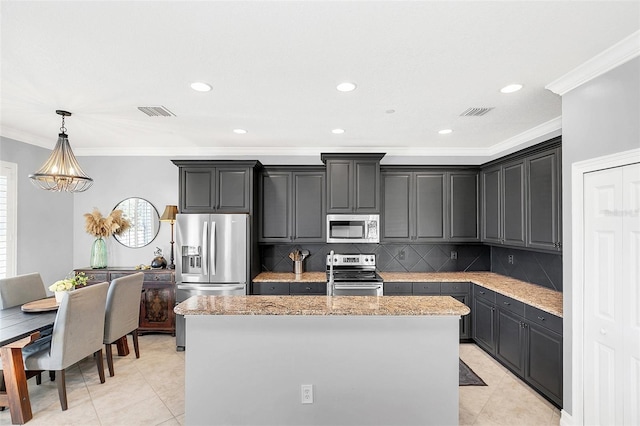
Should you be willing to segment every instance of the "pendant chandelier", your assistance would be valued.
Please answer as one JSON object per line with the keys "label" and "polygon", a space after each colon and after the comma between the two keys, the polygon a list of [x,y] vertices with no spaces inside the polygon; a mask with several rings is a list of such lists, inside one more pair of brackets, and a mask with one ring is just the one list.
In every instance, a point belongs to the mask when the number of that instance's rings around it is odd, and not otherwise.
{"label": "pendant chandelier", "polygon": [[70,112],[59,110],[55,112],[62,117],[62,124],[56,145],[49,158],[39,170],[29,176],[33,184],[42,189],[57,192],[82,192],[90,188],[93,183],[93,179],[88,176],[81,168],[74,155],[70,146],[66,132],[65,121],[65,116],[71,116]]}

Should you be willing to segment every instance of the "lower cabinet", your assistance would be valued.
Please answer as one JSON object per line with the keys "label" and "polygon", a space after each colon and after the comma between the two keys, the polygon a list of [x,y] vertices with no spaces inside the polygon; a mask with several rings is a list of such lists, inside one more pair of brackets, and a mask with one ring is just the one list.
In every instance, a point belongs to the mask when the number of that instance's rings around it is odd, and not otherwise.
{"label": "lower cabinet", "polygon": [[252,294],[255,295],[326,295],[326,282],[252,282]]}
{"label": "lower cabinet", "polygon": [[474,285],[473,318],[473,339],[477,344],[539,392],[560,407],[562,406],[562,319],[534,307]]}
{"label": "lower cabinet", "polygon": [[117,268],[97,269],[74,269],[75,273],[84,272],[88,279],[89,285],[105,281],[109,282],[117,278],[139,272],[144,272],[144,279],[140,302],[140,313],[138,333],[141,334],[153,332],[175,334],[175,315],[173,310],[175,303],[175,276],[173,270],[163,269],[140,270]]}
{"label": "lower cabinet", "polygon": [[[464,282],[384,282],[384,296],[404,296],[411,295],[422,296],[437,295],[450,296],[471,307],[470,287],[470,283]],[[471,318],[471,314],[461,317],[460,322],[460,341],[468,341],[472,338],[471,329],[472,322]]]}

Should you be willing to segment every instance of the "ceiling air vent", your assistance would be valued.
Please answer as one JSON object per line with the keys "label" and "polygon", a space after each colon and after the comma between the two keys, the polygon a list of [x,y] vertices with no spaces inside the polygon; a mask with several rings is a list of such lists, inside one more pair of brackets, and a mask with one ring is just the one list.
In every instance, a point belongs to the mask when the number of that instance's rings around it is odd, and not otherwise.
{"label": "ceiling air vent", "polygon": [[465,110],[462,114],[461,112],[460,116],[482,116],[490,111],[495,108],[493,107],[472,107]]}
{"label": "ceiling air vent", "polygon": [[176,115],[163,106],[146,106],[144,107],[138,107],[138,109],[147,115],[151,117],[170,117]]}

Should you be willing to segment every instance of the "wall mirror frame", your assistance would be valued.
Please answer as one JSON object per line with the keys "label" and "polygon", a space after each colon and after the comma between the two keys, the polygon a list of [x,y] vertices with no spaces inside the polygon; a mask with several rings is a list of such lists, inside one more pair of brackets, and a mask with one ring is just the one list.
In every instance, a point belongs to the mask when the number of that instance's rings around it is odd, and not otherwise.
{"label": "wall mirror frame", "polygon": [[119,209],[123,211],[123,216],[130,221],[131,225],[129,229],[120,235],[114,235],[114,238],[121,244],[126,247],[133,248],[140,248],[148,245],[155,239],[159,232],[160,225],[159,214],[154,205],[147,200],[139,197],[130,197],[123,200],[116,205],[113,210]]}

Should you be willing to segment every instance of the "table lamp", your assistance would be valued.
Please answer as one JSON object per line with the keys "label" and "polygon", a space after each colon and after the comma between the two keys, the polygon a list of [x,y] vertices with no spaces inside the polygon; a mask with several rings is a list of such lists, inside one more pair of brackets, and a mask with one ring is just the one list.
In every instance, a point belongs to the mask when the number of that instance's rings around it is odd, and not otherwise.
{"label": "table lamp", "polygon": [[173,205],[167,205],[161,217],[160,216],[160,221],[165,222],[169,222],[171,225],[171,238],[170,245],[171,243],[170,264],[166,267],[169,269],[175,269],[174,258],[174,225],[178,211],[177,206]]}

